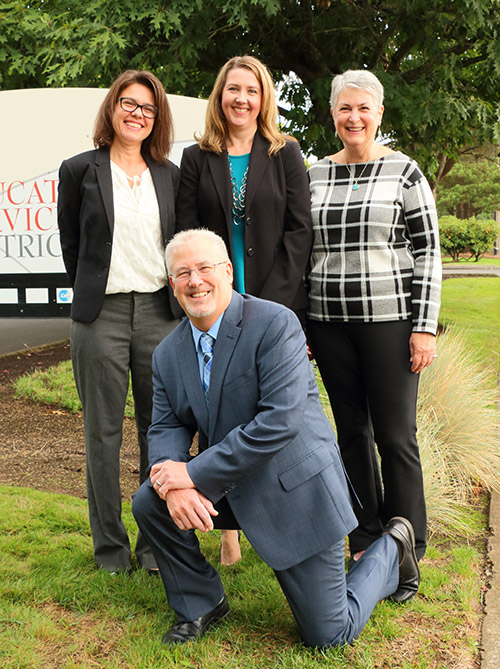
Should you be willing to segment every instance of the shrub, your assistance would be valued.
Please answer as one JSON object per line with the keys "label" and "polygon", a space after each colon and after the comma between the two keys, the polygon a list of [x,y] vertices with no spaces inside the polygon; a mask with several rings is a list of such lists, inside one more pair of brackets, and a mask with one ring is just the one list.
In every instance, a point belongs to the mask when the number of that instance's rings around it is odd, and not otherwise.
{"label": "shrub", "polygon": [[454,261],[460,260],[460,254],[466,253],[469,242],[469,237],[467,221],[463,219],[459,219],[453,216],[444,216],[439,219],[439,229],[441,250],[450,255]]}
{"label": "shrub", "polygon": [[440,241],[441,247],[443,251],[451,256],[454,261],[460,261],[460,254],[469,253],[469,259],[473,257],[477,263],[480,257],[492,247],[499,232],[499,228],[498,223],[492,220],[479,220],[474,217],[467,219],[459,219],[453,216],[444,216],[439,219]]}
{"label": "shrub", "polygon": [[493,247],[499,231],[498,223],[493,220],[480,220],[473,218],[469,220],[469,228],[470,238],[469,251],[476,261],[476,263],[483,254]]}

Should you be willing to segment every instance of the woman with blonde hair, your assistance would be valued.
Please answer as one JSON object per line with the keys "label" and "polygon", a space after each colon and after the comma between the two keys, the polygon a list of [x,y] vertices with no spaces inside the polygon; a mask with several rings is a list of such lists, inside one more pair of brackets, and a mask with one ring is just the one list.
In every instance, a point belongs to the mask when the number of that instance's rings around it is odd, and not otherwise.
{"label": "woman with blonde hair", "polygon": [[[277,108],[272,78],[264,64],[253,56],[237,56],[229,60],[220,70],[208,102],[205,131],[196,144],[184,150],[181,165],[181,180],[177,206],[177,230],[205,227],[219,234],[226,243],[234,269],[234,290],[278,302],[294,310],[304,324],[307,298],[303,277],[308,260],[312,241],[310,202],[307,175],[298,143],[280,132],[277,126]],[[230,564],[241,558],[236,533],[223,533],[221,560],[223,564]]]}

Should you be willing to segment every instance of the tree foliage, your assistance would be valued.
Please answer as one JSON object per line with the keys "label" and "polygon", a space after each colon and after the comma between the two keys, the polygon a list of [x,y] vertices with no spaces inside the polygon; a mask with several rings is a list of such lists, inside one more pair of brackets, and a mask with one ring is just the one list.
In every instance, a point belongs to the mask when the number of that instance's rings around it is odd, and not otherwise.
{"label": "tree foliage", "polygon": [[484,214],[491,217],[495,211],[500,210],[500,166],[497,160],[490,161],[484,158],[479,160],[463,160],[457,163],[448,174],[440,183],[437,190],[437,196],[438,214],[451,214],[463,219]]}
{"label": "tree foliage", "polygon": [[60,0],[6,0],[0,8],[0,88],[44,86],[108,86],[118,73],[131,66],[154,70],[169,92],[206,97],[221,66],[232,55],[251,53],[261,58],[271,69],[277,81],[284,80],[282,97],[291,107],[288,113],[289,131],[301,139],[303,150],[321,156],[336,150],[329,113],[329,87],[332,76],[348,68],[368,68],[379,75],[386,89],[386,109],[382,129],[396,147],[417,158],[431,180],[444,174],[461,148],[474,141],[500,143],[497,100],[500,87],[500,0],[376,0],[157,0],[143,4],[126,0],[87,0],[77,3]]}

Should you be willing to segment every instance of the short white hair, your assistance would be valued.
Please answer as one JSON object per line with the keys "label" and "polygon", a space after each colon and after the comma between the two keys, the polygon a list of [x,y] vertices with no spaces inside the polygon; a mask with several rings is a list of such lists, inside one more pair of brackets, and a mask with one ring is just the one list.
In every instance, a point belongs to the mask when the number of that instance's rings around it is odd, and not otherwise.
{"label": "short white hair", "polygon": [[176,233],[167,244],[165,251],[165,258],[168,274],[172,268],[173,255],[180,247],[193,241],[199,239],[204,240],[207,246],[213,250],[214,254],[213,260],[218,262],[229,261],[229,255],[224,240],[217,234],[205,228],[197,228],[183,231]]}
{"label": "short white hair", "polygon": [[330,106],[334,113],[340,93],[347,88],[354,88],[366,91],[373,97],[377,109],[382,108],[384,97],[384,89],[378,78],[371,72],[367,70],[348,70],[343,73],[337,75],[333,78],[331,87]]}

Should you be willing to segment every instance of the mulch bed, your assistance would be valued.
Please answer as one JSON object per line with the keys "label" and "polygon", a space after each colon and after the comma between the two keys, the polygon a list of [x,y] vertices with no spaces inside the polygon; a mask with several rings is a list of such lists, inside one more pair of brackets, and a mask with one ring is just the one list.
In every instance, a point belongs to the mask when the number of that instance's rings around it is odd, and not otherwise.
{"label": "mulch bed", "polygon": [[[85,469],[85,453],[82,415],[68,413],[57,408],[36,404],[32,401],[16,398],[13,385],[16,378],[37,369],[43,370],[70,358],[69,341],[0,357],[0,484],[22,486],[48,491],[67,494],[82,498],[86,498]],[[135,422],[125,418],[121,460],[121,481],[123,498],[128,500],[138,487],[139,479],[139,461]]]}

